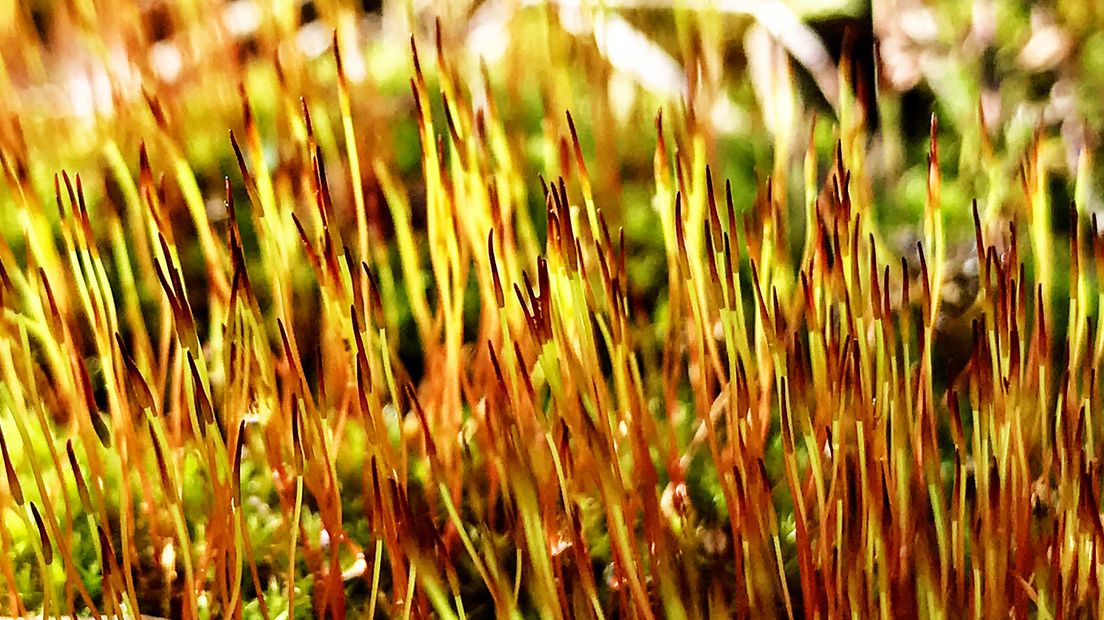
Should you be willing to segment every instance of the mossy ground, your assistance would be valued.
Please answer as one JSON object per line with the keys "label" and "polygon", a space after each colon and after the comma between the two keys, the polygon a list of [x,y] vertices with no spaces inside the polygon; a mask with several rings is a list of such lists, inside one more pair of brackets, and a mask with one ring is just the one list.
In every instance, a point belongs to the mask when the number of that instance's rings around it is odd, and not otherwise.
{"label": "mossy ground", "polygon": [[728,12],[707,3],[646,8],[469,2],[122,2],[91,0],[62,5],[35,1],[0,7],[0,112],[2,283],[0,418],[6,456],[1,610],[201,616],[584,616],[825,615],[1088,614],[1102,610],[1099,438],[1104,433],[1101,311],[1104,230],[1098,194],[1102,15],[1084,2],[1029,8],[1004,2],[766,3]]}

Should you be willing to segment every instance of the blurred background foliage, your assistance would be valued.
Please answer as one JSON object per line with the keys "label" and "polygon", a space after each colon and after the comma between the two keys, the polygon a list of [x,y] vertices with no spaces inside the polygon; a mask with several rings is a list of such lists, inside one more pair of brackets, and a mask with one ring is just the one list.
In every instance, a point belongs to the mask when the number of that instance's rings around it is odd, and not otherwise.
{"label": "blurred background foliage", "polygon": [[[85,181],[106,178],[105,140],[110,139],[133,169],[139,142],[158,135],[145,95],[153,92],[168,117],[168,137],[183,145],[206,196],[219,196],[224,176],[236,173],[225,130],[243,125],[239,83],[249,95],[275,166],[295,154],[277,152],[278,137],[302,130],[288,125],[280,111],[303,97],[311,107],[325,151],[340,166],[331,32],[335,29],[347,52],[355,115],[363,127],[361,153],[386,158],[402,173],[417,208],[419,146],[408,80],[412,72],[407,36],[431,43],[435,20],[440,20],[443,43],[477,103],[487,90],[512,131],[511,146],[528,181],[557,169],[549,145],[566,109],[574,112],[586,152],[599,163],[593,169],[604,209],[624,211],[628,238],[640,249],[660,243],[649,218],[634,207],[650,195],[655,112],[693,97],[716,172],[731,180],[738,205],[749,205],[760,181],[783,161],[798,163],[814,115],[833,120],[841,106],[837,64],[847,54],[852,86],[868,129],[868,166],[879,216],[897,227],[916,223],[923,203],[929,114],[939,115],[945,155],[941,157],[950,222],[969,223],[968,201],[1016,202],[1020,160],[1034,135],[1041,132],[1054,206],[1063,210],[1071,197],[1071,172],[1081,149],[1094,150],[1104,122],[1099,94],[1104,78],[1104,11],[1098,2],[1050,2],[884,0],[870,4],[857,0],[627,0],[547,3],[530,0],[448,1],[247,0],[137,1],[120,10],[105,0],[25,0],[0,6],[0,121],[16,131],[3,131],[6,167],[25,166],[34,188],[49,196],[56,169],[84,172]],[[818,153],[828,162],[837,135],[830,121],[817,126]],[[635,265],[642,285],[663,283],[645,253]],[[16,215],[10,210],[0,215],[5,236],[18,248],[21,236]],[[107,203],[121,203],[110,181],[92,189]],[[383,201],[371,167],[365,167],[363,181],[368,193]],[[335,196],[349,195],[343,175],[333,174]],[[969,237],[969,227],[952,228],[952,236]],[[1100,210],[1095,191],[1088,207]],[[150,149],[156,170],[160,150]]]}

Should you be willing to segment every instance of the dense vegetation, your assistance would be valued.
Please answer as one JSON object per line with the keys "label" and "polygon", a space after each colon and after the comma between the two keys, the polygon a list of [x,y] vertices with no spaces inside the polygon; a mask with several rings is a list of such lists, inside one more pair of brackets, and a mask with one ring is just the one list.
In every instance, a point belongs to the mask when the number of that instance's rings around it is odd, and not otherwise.
{"label": "dense vegetation", "polygon": [[51,615],[289,618],[294,617],[1098,617],[1104,610],[1100,438],[1104,436],[1104,225],[1093,153],[1100,128],[1104,15],[1081,1],[1027,9],[1007,2],[658,2],[390,2],[33,0],[0,6],[0,216],[0,520],[0,612]]}

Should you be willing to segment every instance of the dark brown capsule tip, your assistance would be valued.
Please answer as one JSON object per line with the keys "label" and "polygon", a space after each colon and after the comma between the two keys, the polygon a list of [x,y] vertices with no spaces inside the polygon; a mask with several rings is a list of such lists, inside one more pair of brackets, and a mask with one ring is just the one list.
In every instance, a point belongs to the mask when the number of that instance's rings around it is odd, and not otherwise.
{"label": "dark brown capsule tip", "polygon": [[346,79],[338,39],[337,29],[332,29],[332,46],[339,82],[343,87]]}
{"label": "dark brown capsule tip", "polygon": [[419,80],[422,80],[422,72],[415,38],[412,32],[409,38],[414,68]]}
{"label": "dark brown capsule tip", "polygon": [[296,475],[302,475],[304,467],[304,451],[301,438],[300,423],[300,411],[297,404],[292,408],[291,424],[292,446]]}
{"label": "dark brown capsule tip", "polygon": [[504,293],[499,272],[494,250],[494,232],[492,228],[488,235],[488,253],[493,282],[494,292],[497,306],[501,309],[505,307]]}
{"label": "dark brown capsule tip", "polygon": [[75,453],[71,438],[66,443],[66,450],[68,459],[73,472],[80,500],[84,509],[89,512],[92,510],[89,492],[80,466]]}
{"label": "dark brown capsule tip", "polygon": [[53,548],[41,515],[37,507],[34,502],[30,502],[30,509],[39,534],[44,561],[47,565],[52,564],[53,558]]}
{"label": "dark brown capsule tip", "polygon": [[0,431],[0,451],[1,449],[10,493],[18,506],[22,506],[24,502],[24,497],[21,485],[12,462],[10,456],[2,431]]}
{"label": "dark brown capsule tip", "polygon": [[90,411],[91,422],[94,430],[102,446],[106,449],[111,447],[111,436],[110,431],[102,415],[94,411]]}
{"label": "dark brown capsule tip", "polygon": [[233,469],[233,477],[236,498],[240,506],[240,478],[242,454],[245,440],[245,421],[244,419],[239,422],[238,432],[235,442]]}

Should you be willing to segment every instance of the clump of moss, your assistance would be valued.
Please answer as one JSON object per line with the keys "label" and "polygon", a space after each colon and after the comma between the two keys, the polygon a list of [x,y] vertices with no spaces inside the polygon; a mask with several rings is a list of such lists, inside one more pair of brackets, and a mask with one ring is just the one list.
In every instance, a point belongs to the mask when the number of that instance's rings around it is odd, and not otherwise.
{"label": "clump of moss", "polygon": [[[741,16],[752,75],[742,86],[759,108],[759,141],[742,151],[718,129],[734,106],[707,65],[724,46],[710,11],[682,10],[675,17],[688,66],[693,66],[681,106],[663,102],[647,138],[631,120],[654,101],[629,87],[633,101],[617,103],[619,59],[604,36],[637,30],[616,12],[582,13],[591,38],[565,13],[519,10],[502,27],[543,36],[547,46],[526,51],[545,108],[532,116],[509,82],[523,66],[517,57],[470,72],[462,34],[437,21],[432,36],[359,49],[366,14],[340,3],[317,3],[317,21],[300,26],[295,2],[260,15],[246,35],[195,10],[158,8],[159,36],[141,30],[142,10],[91,3],[51,14],[56,32],[83,32],[103,63],[113,47],[150,58],[130,92],[119,71],[107,78],[116,90],[84,121],[23,110],[0,131],[10,225],[0,245],[0,439],[5,469],[0,497],[0,608],[11,614],[209,617],[737,617],[1085,614],[1104,610],[1099,456],[1104,392],[1104,226],[1090,210],[1091,154],[1078,150],[1070,206],[1054,199],[1045,131],[1005,154],[977,118],[980,160],[954,174],[939,154],[964,139],[960,118],[948,139],[931,116],[914,231],[904,248],[879,196],[883,185],[867,119],[889,117],[865,98],[848,53],[831,79],[807,65],[827,99],[829,121],[805,114],[782,34],[761,31],[763,15]],[[0,78],[32,76],[51,52],[19,19],[11,21],[21,55]],[[385,92],[381,64],[402,45],[403,95]],[[964,198],[964,169],[1017,190],[989,189],[982,203]],[[612,87],[574,99],[571,92],[592,82]],[[758,179],[740,160],[769,162]],[[240,0],[218,11],[261,10]]]}

